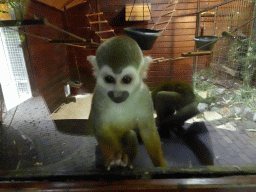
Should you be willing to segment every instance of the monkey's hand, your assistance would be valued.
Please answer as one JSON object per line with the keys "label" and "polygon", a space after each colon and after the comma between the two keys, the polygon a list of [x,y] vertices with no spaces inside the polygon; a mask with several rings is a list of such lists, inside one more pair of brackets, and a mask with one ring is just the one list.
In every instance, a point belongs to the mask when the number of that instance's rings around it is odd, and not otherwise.
{"label": "monkey's hand", "polygon": [[122,150],[122,152],[116,152],[111,156],[110,157],[108,162],[107,160],[107,164],[108,170],[112,167],[110,166],[116,166],[129,167],[130,169],[134,169],[133,168],[132,164],[136,156],[138,149],[138,141],[136,132],[132,130],[125,132],[122,136],[120,141],[121,141],[120,145]]}
{"label": "monkey's hand", "polygon": [[126,131],[122,136],[121,134],[121,138],[116,135],[111,129],[101,129],[103,130],[97,132],[96,136],[101,150],[105,157],[105,168],[106,166],[108,171],[109,170],[113,167],[119,166],[133,168],[131,165],[136,155],[137,151],[137,143],[138,143],[136,134],[134,131],[130,130],[131,131]]}
{"label": "monkey's hand", "polygon": [[109,169],[110,171],[111,167],[119,166],[126,167],[128,166],[131,170],[133,167],[132,165],[128,163],[129,159],[128,161],[128,155],[120,152],[117,152],[113,155],[112,155],[106,165],[108,171]]}

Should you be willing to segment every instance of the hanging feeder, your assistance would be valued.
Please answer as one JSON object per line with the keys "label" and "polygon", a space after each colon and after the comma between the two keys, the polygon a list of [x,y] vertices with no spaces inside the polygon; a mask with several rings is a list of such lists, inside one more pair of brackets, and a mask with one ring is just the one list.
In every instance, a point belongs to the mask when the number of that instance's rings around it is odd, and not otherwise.
{"label": "hanging feeder", "polygon": [[[158,37],[164,32],[171,21],[172,16],[175,11],[175,8],[178,2],[178,0],[170,0],[162,11],[161,10],[160,16],[157,20],[155,24],[154,22],[153,25],[151,29],[139,28],[134,27],[128,28],[124,28],[124,34],[132,38],[138,43],[140,47],[143,51],[150,50]],[[146,0],[146,7],[144,4],[144,0],[143,1],[143,9],[142,11],[143,15],[138,15],[141,17],[143,16],[143,20],[145,19],[144,16],[148,19],[147,15],[151,16],[150,13],[151,6]],[[128,13],[126,18],[129,22],[131,16],[134,16],[133,10],[135,6],[136,2],[136,0],[134,0],[134,2],[131,8],[130,14],[129,15]],[[145,7],[148,12],[144,15],[144,11]],[[168,20],[165,19],[168,18]]]}
{"label": "hanging feeder", "polygon": [[124,34],[125,34],[130,37],[134,39],[138,44],[143,51],[150,50],[153,46],[153,45],[156,40],[161,34],[161,32],[157,30],[148,29],[140,28],[124,28]]}
{"label": "hanging feeder", "polygon": [[217,36],[199,36],[192,39],[194,40],[196,44],[196,48],[200,50],[207,51],[211,51],[213,48],[215,43],[217,42],[218,38]]}

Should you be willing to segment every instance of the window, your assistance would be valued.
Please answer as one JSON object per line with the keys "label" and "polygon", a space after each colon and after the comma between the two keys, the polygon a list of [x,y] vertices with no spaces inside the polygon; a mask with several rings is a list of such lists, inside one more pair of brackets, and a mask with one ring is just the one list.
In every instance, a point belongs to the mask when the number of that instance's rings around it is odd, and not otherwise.
{"label": "window", "polygon": [[7,110],[8,110],[18,105],[31,97],[32,95],[30,86],[28,76],[25,62],[22,48],[20,47],[21,41],[18,32],[13,30],[9,28],[0,28],[0,36],[1,40],[0,45],[0,54],[1,60],[0,65],[1,69],[0,74],[0,82],[2,86],[4,97],[5,103]]}

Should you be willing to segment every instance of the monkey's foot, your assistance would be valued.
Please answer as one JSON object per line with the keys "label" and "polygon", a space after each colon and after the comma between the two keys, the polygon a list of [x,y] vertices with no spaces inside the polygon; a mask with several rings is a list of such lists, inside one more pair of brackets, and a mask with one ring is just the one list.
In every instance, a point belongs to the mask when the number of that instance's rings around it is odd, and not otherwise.
{"label": "monkey's foot", "polygon": [[109,164],[107,164],[107,170],[110,170],[112,166],[113,167],[118,166],[124,167],[128,167],[127,166],[132,169],[133,167],[132,165],[128,165],[128,158],[127,154],[123,154],[119,152],[120,153],[115,153],[110,159]]}

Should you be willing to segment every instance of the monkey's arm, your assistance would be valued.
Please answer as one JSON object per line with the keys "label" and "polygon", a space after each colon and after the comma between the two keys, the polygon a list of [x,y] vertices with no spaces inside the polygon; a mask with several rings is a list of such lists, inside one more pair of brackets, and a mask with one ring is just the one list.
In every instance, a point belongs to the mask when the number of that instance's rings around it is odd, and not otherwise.
{"label": "monkey's arm", "polygon": [[156,127],[153,118],[147,121],[146,120],[148,119],[146,119],[139,121],[140,123],[138,124],[140,133],[140,135],[145,146],[152,161],[155,166],[166,167],[167,167],[167,164],[165,162],[162,150],[160,138]]}
{"label": "monkey's arm", "polygon": [[182,124],[187,120],[191,118],[200,113],[197,108],[198,104],[198,102],[196,101],[186,106],[179,110],[177,110],[175,114],[171,114],[164,119],[160,121],[161,125],[164,124],[178,124],[176,125]]}
{"label": "monkey's arm", "polygon": [[122,150],[117,136],[110,130],[112,129],[108,129],[107,126],[106,127],[99,131],[95,134],[100,148],[105,157],[105,166],[108,167],[109,170],[112,162],[116,159],[120,159],[122,157],[116,157],[116,155],[120,155]]}
{"label": "monkey's arm", "polygon": [[95,98],[95,94],[92,101],[92,103],[91,112],[89,118],[89,122],[90,128],[93,132],[98,142],[98,144],[102,152],[105,157],[105,167],[109,167],[111,162],[114,158],[115,154],[120,152],[121,148],[119,140],[117,135],[113,132],[112,125],[105,121],[104,120],[103,118],[99,118],[100,115],[102,117],[101,113],[102,109],[99,102],[95,102],[95,99],[99,99],[100,98]]}

